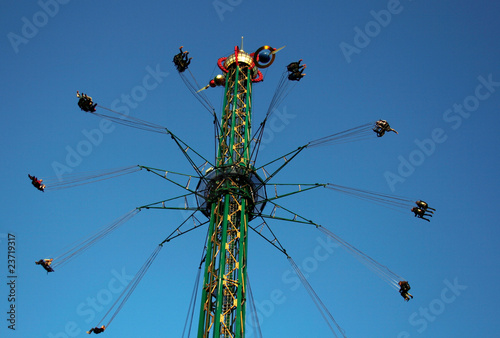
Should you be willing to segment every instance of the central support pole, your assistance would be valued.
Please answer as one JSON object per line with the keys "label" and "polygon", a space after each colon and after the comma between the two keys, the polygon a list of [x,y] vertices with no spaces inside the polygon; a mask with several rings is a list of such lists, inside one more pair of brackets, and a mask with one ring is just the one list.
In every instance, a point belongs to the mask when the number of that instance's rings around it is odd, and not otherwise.
{"label": "central support pole", "polygon": [[255,203],[251,181],[250,160],[252,78],[255,78],[257,70],[250,55],[236,48],[234,53],[224,61],[225,81],[224,106],[218,143],[218,153],[214,172],[206,175],[211,177],[206,205],[210,205],[210,221],[204,279],[202,289],[201,305],[198,334],[198,338],[244,337],[245,331],[247,240],[249,214]]}

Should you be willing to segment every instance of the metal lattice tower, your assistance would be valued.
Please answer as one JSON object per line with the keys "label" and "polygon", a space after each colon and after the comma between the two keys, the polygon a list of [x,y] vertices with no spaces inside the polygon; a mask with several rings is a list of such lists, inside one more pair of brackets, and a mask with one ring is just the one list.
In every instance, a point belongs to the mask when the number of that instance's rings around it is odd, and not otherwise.
{"label": "metal lattice tower", "polygon": [[216,167],[209,170],[197,189],[205,198],[201,200],[201,204],[210,220],[204,278],[203,282],[198,337],[244,337],[245,329],[247,244],[248,225],[250,212],[255,208],[255,202],[261,198],[258,187],[263,187],[262,181],[252,169],[250,161],[252,80],[257,77],[258,71],[250,55],[236,48],[234,53],[219,64],[225,72],[225,85],[224,100],[216,163]]}

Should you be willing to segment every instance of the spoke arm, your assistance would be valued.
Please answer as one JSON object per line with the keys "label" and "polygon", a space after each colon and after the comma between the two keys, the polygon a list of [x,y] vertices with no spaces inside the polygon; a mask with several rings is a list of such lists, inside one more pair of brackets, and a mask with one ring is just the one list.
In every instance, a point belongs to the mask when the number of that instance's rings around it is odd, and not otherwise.
{"label": "spoke arm", "polygon": [[[303,146],[302,146],[297,149],[274,160],[264,165],[257,169],[257,170],[262,168],[265,171],[264,167],[281,159],[284,159],[285,162],[277,169],[271,174],[267,176],[265,180],[257,189],[264,185],[270,180],[293,159],[304,149],[308,146],[307,145]],[[288,159],[285,157],[289,155],[292,154],[292,156]]]}
{"label": "spoke arm", "polygon": [[172,171],[168,171],[164,169],[155,168],[141,165],[138,166],[141,168],[143,168],[149,171],[151,171],[166,172],[182,176],[190,177],[194,177],[199,178],[198,176],[195,176],[187,174]]}
{"label": "spoke arm", "polygon": [[206,159],[197,152],[194,150],[184,142],[171,132],[167,130],[171,137],[185,156],[193,168],[198,174],[201,178],[202,177],[204,176],[194,162],[190,156],[188,155],[187,150],[189,149],[197,155],[207,163],[208,163],[213,167],[214,165],[212,164]]}
{"label": "spoke arm", "polygon": [[[188,196],[193,195],[190,193],[188,194],[178,196],[168,199],[152,203],[138,207],[136,208],[140,210],[143,209],[151,209],[149,208],[163,209],[184,210],[194,210],[196,209],[188,207],[187,198]],[[184,208],[180,207],[171,207],[165,206],[165,203],[168,202],[180,199],[183,198],[185,207]],[[161,205],[161,207],[160,207],[156,205]],[[196,208],[197,211],[199,209],[197,208]]]}
{"label": "spoke arm", "polygon": [[[275,188],[275,197],[269,198],[259,202],[259,203],[263,203],[278,199],[285,197],[303,192],[314,189],[320,187],[324,187],[327,185],[323,184],[316,183],[314,184],[273,184]],[[298,190],[296,191],[291,192],[279,195],[278,196],[277,187],[279,186],[298,186]],[[304,186],[307,188],[302,188]]]}
{"label": "spoke arm", "polygon": [[258,215],[261,217],[269,219],[273,219],[278,220],[292,222],[294,223],[307,224],[313,225],[317,227],[321,227],[321,226],[311,221],[305,220],[307,221],[302,221],[300,220],[282,217],[279,217],[271,215]]}
{"label": "spoke arm", "polygon": [[[192,177],[198,178],[200,177],[188,175],[170,171],[165,171],[160,169],[152,168],[144,166],[139,166],[142,168],[146,169],[147,171],[152,173],[186,190],[193,194],[197,194],[196,191],[189,189],[190,182]],[[185,186],[173,180],[168,178],[167,175],[169,173],[184,176],[189,177],[188,182]],[[161,172],[162,174],[158,173]]]}
{"label": "spoke arm", "polygon": [[155,209],[174,210],[183,210],[198,211],[202,211],[202,209],[193,207],[163,207],[149,206],[145,206],[140,208],[149,209]]}
{"label": "spoke arm", "polygon": [[[210,221],[206,221],[202,223],[193,215],[198,211],[195,211],[188,217],[159,245],[162,245],[167,242],[168,242],[173,239],[185,234],[202,226],[208,223]],[[193,219],[193,226],[187,230],[181,231],[181,227],[183,227],[189,219]]]}
{"label": "spoke arm", "polygon": [[[314,225],[316,228],[320,227],[322,226],[318,224],[301,216],[298,214],[286,208],[271,201],[268,202],[274,205],[274,207],[270,215],[257,215],[266,218],[274,219],[293,222],[298,223]],[[278,209],[282,209],[290,214],[294,215],[293,219],[282,217],[280,217],[276,216],[276,212]]]}
{"label": "spoke arm", "polygon": [[271,233],[274,238],[273,240],[268,239],[268,238],[255,228],[249,225],[249,229],[250,228],[256,233],[270,244],[273,246],[288,257],[288,255],[286,251],[281,244],[265,220],[261,216],[261,218],[263,222],[260,226],[266,226],[267,228]]}
{"label": "spoke arm", "polygon": [[256,169],[257,170],[262,169],[271,164],[278,161],[283,158],[291,154],[295,154],[291,157],[293,158],[294,156],[305,148],[307,147],[307,144],[296,149],[273,160],[272,161],[265,164]]}

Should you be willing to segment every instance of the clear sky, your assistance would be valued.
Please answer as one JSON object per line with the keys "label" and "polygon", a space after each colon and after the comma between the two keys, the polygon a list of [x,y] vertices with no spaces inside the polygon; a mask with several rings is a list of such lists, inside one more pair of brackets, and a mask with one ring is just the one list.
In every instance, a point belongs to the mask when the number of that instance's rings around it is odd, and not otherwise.
{"label": "clear sky", "polygon": [[[492,1],[368,0],[350,1],[264,1],[234,0],[161,2],[157,1],[95,1],[45,0],[26,2],[1,2],[0,38],[3,130],[0,141],[3,185],[0,248],[0,337],[81,337],[100,320],[131,275],[135,274],[158,244],[183,221],[184,212],[145,210],[60,270],[48,275],[34,261],[48,257],[139,206],[182,194],[184,190],[145,172],[65,190],[40,192],[31,187],[27,174],[53,178],[61,166],[79,173],[138,164],[191,174],[195,174],[170,137],[117,125],[103,128],[99,119],[78,109],[75,90],[86,92],[103,106],[129,110],[130,115],[168,127],[185,142],[212,160],[214,155],[212,122],[209,115],[183,84],[170,61],[182,44],[193,58],[190,69],[202,87],[217,74],[216,60],[231,53],[244,35],[244,50],[252,52],[262,45],[286,46],[266,73],[264,82],[254,85],[254,126],[262,120],[286,64],[303,58],[307,74],[286,98],[266,134],[260,165],[314,139],[383,118],[400,133],[364,141],[307,149],[279,174],[274,183],[332,183],[424,200],[438,210],[430,223],[414,218],[410,211],[400,212],[322,188],[281,200],[281,204],[325,227],[409,281],[415,298],[407,303],[379,277],[340,247],[329,245],[326,236],[312,226],[273,221],[269,223],[286,250],[308,276],[309,281],[348,337],[497,337],[498,293],[490,287],[499,276],[498,218],[500,90],[500,4]],[[103,337],[181,337],[207,230],[202,227],[167,244]],[[248,271],[264,337],[329,337],[333,335],[302,286],[297,287],[286,257],[252,232],[249,239]],[[7,235],[15,234],[15,303],[10,299]],[[222,88],[206,90],[219,115],[222,102]],[[8,328],[10,305],[15,305],[15,331]],[[257,337],[250,329],[246,337]]]}

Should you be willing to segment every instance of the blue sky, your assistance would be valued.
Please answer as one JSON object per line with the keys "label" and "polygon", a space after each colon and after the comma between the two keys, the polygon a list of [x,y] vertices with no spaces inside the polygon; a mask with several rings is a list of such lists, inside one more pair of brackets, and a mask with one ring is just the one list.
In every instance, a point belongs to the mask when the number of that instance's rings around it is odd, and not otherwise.
{"label": "blue sky", "polygon": [[[24,3],[3,2],[0,6],[3,104],[0,111],[6,120],[1,137],[4,218],[0,225],[1,276],[0,333],[2,337],[81,337],[101,319],[129,276],[135,274],[153,250],[184,218],[180,211],[145,210],[55,274],[46,275],[33,261],[54,254],[69,244],[88,235],[136,207],[182,194],[183,190],[145,172],[66,190],[40,193],[28,182],[27,173],[43,178],[55,176],[58,163],[79,173],[138,164],[191,174],[195,174],[169,137],[116,125],[104,128],[99,119],[78,110],[75,90],[85,91],[104,107],[128,107],[132,116],[163,125],[204,155],[213,159],[213,130],[210,116],[185,87],[170,61],[182,44],[193,58],[190,69],[202,86],[217,74],[216,60],[231,53],[244,35],[244,50],[252,52],[262,45],[286,46],[266,73],[264,82],[254,86],[254,127],[263,119],[285,64],[301,58],[307,64],[306,75],[278,109],[279,115],[267,132],[260,165],[317,138],[383,118],[400,133],[360,142],[307,149],[274,180],[280,183],[332,183],[428,201],[438,211],[431,223],[414,218],[410,211],[401,213],[322,188],[281,200],[283,205],[327,228],[409,281],[415,298],[407,303],[376,275],[340,247],[330,246],[322,233],[309,225],[269,222],[289,254],[295,260],[348,337],[489,337],[497,335],[495,321],[499,296],[485,285],[498,278],[497,211],[500,90],[499,4],[489,1],[333,1],[321,2],[228,0],[166,3],[155,1],[109,3],[44,0]],[[206,232],[204,227],[167,244],[123,309],[104,334],[108,337],[181,337]],[[303,287],[296,288],[286,257],[254,234],[249,235],[249,276],[265,337],[328,337],[332,335]],[[8,329],[7,243],[5,233],[16,236],[16,331]],[[208,89],[207,94],[220,114],[222,88]],[[88,150],[81,145],[98,129],[102,135]],[[154,73],[151,89],[143,91],[145,76]],[[68,154],[79,151],[84,153],[79,160]]]}

